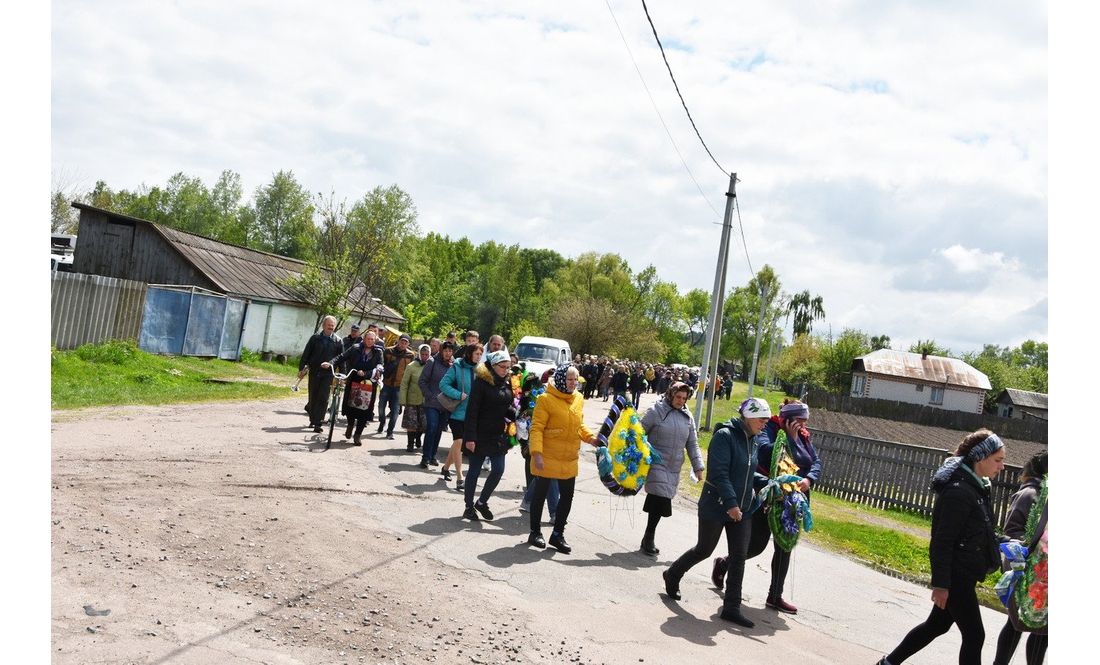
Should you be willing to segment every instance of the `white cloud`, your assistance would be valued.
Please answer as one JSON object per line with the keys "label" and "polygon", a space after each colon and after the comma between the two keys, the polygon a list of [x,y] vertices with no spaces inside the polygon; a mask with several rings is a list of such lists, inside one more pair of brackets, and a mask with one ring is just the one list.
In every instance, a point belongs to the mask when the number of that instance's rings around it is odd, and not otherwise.
{"label": "white cloud", "polygon": [[[499,1],[435,3],[431,7],[380,2],[333,2],[310,7],[277,3],[88,3],[60,0],[52,4],[52,163],[121,189],[163,183],[178,170],[212,183],[224,168],[239,172],[248,194],[280,170],[291,170],[308,189],[354,200],[378,185],[398,184],[414,197],[424,230],[554,249],[569,257],[587,251],[618,252],[638,271],[651,263],[683,291],[712,286],[728,172],[739,173],[738,204],[750,261],[738,241],[731,250],[730,284],[743,284],[767,262],[790,292],[809,289],[823,296],[830,324],[899,337],[951,339],[968,348],[1000,342],[1014,316],[1045,298],[1047,213],[1046,4],[1028,1],[1008,12],[998,3],[833,2],[795,6],[705,2],[649,7],[674,73],[700,132],[722,169],[707,156],[684,114],[641,8],[634,2],[590,3],[577,0],[529,6]],[[1004,294],[957,266],[1000,256],[999,280],[1011,279],[1015,293]],[[975,308],[986,312],[987,326],[965,325]],[[1044,335],[1045,316],[1032,314],[1028,328]],[[961,248],[979,248],[979,256],[959,258]]]}

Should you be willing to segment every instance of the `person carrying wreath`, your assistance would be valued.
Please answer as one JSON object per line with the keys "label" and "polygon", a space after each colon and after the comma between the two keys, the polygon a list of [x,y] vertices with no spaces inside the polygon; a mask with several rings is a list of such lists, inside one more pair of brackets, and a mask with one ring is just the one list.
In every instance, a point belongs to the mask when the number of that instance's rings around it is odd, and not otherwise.
{"label": "person carrying wreath", "polygon": [[995,533],[990,480],[1004,469],[1005,449],[1003,441],[989,429],[980,429],[965,437],[956,449],[955,456],[948,458],[933,477],[932,486],[937,495],[932,514],[931,540],[929,549],[933,606],[926,620],[911,630],[893,651],[878,661],[877,665],[899,665],[950,629],[953,624],[958,625],[962,638],[958,661],[960,665],[980,665],[985,636],[976,589],[977,584],[1000,566],[999,543],[1010,539]]}
{"label": "person carrying wreath", "polygon": [[691,567],[710,557],[724,531],[728,549],[728,563],[725,584],[725,594],[720,618],[751,629],[756,623],[743,615],[741,608],[741,592],[746,559],[751,535],[751,517],[760,504],[755,490],[767,485],[767,478],[756,472],[760,435],[771,415],[770,405],[761,398],[747,398],[739,407],[739,417],[717,425],[708,449],[705,483],[698,504],[698,542],[677,559],[663,574],[666,594],[674,600],[681,600],[680,581]]}
{"label": "person carrying wreath", "polygon": [[697,431],[693,415],[686,406],[691,394],[691,388],[682,382],[675,382],[668,389],[663,397],[641,417],[640,424],[645,431],[649,445],[657,451],[661,461],[650,466],[644,487],[646,495],[643,511],[649,515],[641,546],[643,552],[652,557],[660,553],[655,543],[655,530],[661,518],[672,515],[672,500],[677,492],[685,454],[690,457],[693,477],[697,481],[702,479],[704,470],[703,460],[697,440]]}
{"label": "person carrying wreath", "polygon": [[[765,606],[789,614],[796,614],[798,609],[782,598],[785,580],[789,570],[791,554],[797,542],[802,525],[798,514],[809,509],[810,488],[818,482],[823,464],[811,441],[810,434],[806,427],[809,417],[809,407],[798,399],[785,398],[779,413],[771,418],[765,426],[759,452],[757,471],[773,479],[781,475],[796,475],[802,477],[800,481],[780,485],[781,491],[770,508],[756,512],[752,518],[765,524],[754,524],[754,531],[765,534],[757,545],[762,548],[770,537],[773,542],[773,555],[771,563],[771,580]],[[725,559],[720,556],[715,562],[712,580],[718,588],[722,588],[720,572],[724,572]],[[797,505],[804,500],[804,506]]]}

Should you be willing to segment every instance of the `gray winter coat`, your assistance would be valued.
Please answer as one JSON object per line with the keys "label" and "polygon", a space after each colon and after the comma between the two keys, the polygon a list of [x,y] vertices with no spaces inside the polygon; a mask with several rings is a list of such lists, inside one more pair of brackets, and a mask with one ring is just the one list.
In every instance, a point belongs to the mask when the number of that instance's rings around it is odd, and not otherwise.
{"label": "gray winter coat", "polygon": [[676,411],[666,399],[662,398],[644,414],[640,422],[647,435],[648,442],[660,455],[662,462],[651,466],[644,486],[647,493],[671,499],[676,496],[686,449],[691,461],[692,470],[701,470],[705,467],[697,441],[697,434],[693,414],[685,407]]}

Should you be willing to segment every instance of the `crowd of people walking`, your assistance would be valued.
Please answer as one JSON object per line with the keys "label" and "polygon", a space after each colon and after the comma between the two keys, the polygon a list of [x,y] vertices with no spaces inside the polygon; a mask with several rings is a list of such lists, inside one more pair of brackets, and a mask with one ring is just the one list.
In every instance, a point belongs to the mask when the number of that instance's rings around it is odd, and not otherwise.
{"label": "crowd of people walking", "polygon": [[[697,437],[697,425],[687,403],[701,383],[691,369],[581,355],[536,377],[521,370],[502,337],[494,335],[484,347],[477,332],[468,330],[460,347],[455,334],[410,348],[411,338],[402,333],[390,348],[381,344],[378,327],[353,325],[345,339],[335,336],[335,318],[325,317],[321,331],[309,339],[302,356],[298,378],[309,376],[308,427],[321,432],[334,368],[347,375],[341,410],[348,422],[344,435],[357,447],[377,408],[377,433],[392,439],[399,418],[406,435],[406,452],[419,454],[419,469],[439,468],[443,481],[454,479],[463,497],[463,520],[494,520],[490,502],[502,478],[510,449],[517,445],[522,451],[527,482],[520,510],[529,512],[529,546],[572,553],[565,534],[574,497],[581,445],[600,446],[600,438],[584,424],[584,400],[619,398],[639,411],[643,393],[662,395],[638,421],[658,456],[648,471],[643,509],[648,516],[639,550],[650,557],[660,553],[655,537],[661,519],[670,517],[684,462],[689,461],[691,480],[704,482],[698,504],[696,541],[663,572],[665,594],[674,602],[682,599],[681,583],[688,570],[710,557],[724,534],[726,553],[715,559],[711,579],[724,593],[719,618],[748,629],[756,624],[741,611],[745,562],[773,544],[766,608],[793,615],[799,610],[783,598],[793,552],[813,487],[820,479],[824,467],[807,429],[811,410],[799,400],[786,399],[775,416],[766,400],[750,397],[741,403],[734,418],[715,426],[704,461]],[[994,531],[989,481],[1004,469],[1005,443],[994,433],[983,428],[965,437],[931,482],[936,497],[931,530],[932,608],[927,616],[878,665],[899,665],[956,625],[963,638],[958,662],[978,664],[985,637],[975,586],[1001,564],[998,543],[1020,540],[1047,469],[1045,452],[1029,461],[1003,533]],[[1000,633],[995,663],[1008,663],[1022,633],[1010,620]],[[1047,647],[1046,630],[1028,636],[1027,665],[1041,664]],[[732,381],[725,375],[702,383],[702,388],[727,399]],[[437,458],[444,431],[453,436],[443,462]],[[541,529],[544,507],[548,507],[552,528],[548,542]]]}

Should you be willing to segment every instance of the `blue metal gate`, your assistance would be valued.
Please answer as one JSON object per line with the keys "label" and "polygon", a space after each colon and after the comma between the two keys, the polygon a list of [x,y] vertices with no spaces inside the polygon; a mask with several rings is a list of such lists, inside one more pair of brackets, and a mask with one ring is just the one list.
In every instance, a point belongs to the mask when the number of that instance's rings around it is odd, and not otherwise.
{"label": "blue metal gate", "polygon": [[139,348],[150,353],[221,358],[238,361],[247,302],[193,287],[176,287],[164,285],[150,285],[146,295],[144,316],[138,343]]}

